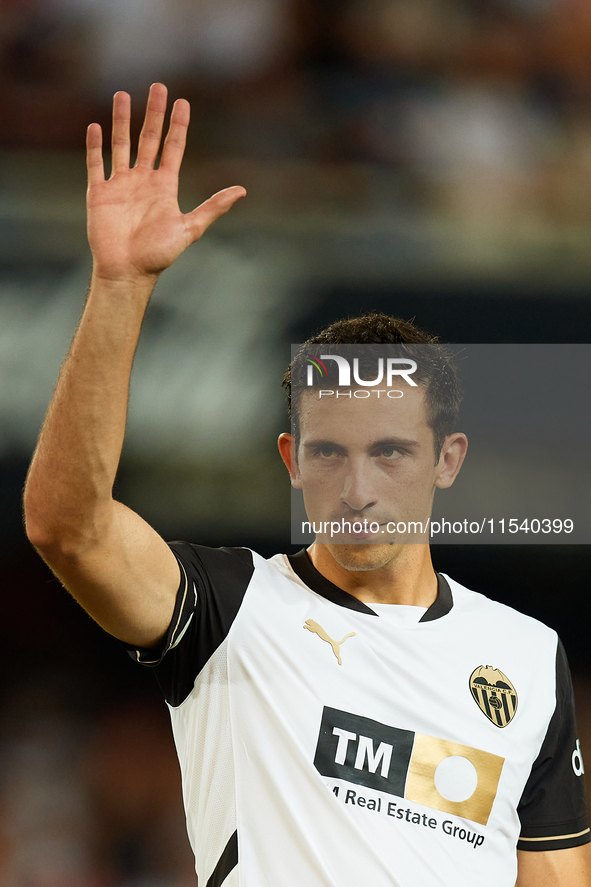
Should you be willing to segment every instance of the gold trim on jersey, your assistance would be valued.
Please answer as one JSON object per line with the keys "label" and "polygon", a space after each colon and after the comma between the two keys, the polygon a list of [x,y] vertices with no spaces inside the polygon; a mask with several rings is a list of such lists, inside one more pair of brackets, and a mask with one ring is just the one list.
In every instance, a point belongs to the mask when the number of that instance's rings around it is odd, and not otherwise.
{"label": "gold trim on jersey", "polygon": [[154,665],[160,662],[162,656],[179,643],[187,628],[192,618],[192,613],[190,618],[185,625],[179,637],[175,639],[175,633],[177,632],[183,613],[189,585],[186,572],[182,563],[177,559],[181,573],[181,579],[183,587],[183,595],[176,624],[171,634],[171,644],[164,650],[160,656],[152,660],[142,659],[140,651],[136,649],[136,658],[137,662],[146,665]]}
{"label": "gold trim on jersey", "polygon": [[167,651],[174,648],[179,643],[185,632],[192,618],[192,613],[190,618],[186,623],[178,638],[174,638],[179,627],[183,614],[186,600],[189,588],[188,576],[182,563],[178,561],[184,583],[184,592],[178,615],[177,622],[171,635],[171,640]]}
{"label": "gold trim on jersey", "polygon": [[551,836],[530,838],[520,836],[518,840],[520,841],[537,842],[548,841],[565,840],[573,838],[579,837],[590,832],[591,830],[588,826],[587,828],[579,832],[566,835]]}

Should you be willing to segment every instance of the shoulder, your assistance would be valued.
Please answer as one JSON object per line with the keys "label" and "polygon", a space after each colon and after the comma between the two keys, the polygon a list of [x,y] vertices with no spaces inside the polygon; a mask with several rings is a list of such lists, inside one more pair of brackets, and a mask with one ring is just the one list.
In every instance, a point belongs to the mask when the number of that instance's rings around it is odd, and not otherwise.
{"label": "shoulder", "polygon": [[169,704],[176,708],[189,696],[197,677],[225,642],[246,599],[256,587],[266,589],[272,584],[267,578],[269,562],[247,548],[212,548],[188,542],[171,542],[170,547],[179,562],[181,577],[173,618],[159,650],[129,650],[139,662],[155,668],[158,681]]}
{"label": "shoulder", "polygon": [[168,544],[179,561],[184,565],[200,573],[207,572],[214,574],[223,574],[229,571],[253,570],[254,565],[254,558],[258,557],[250,549],[235,547],[225,547],[213,548],[193,543],[181,541],[175,541]]}
{"label": "shoulder", "polygon": [[197,570],[222,575],[227,572],[241,572],[268,567],[281,572],[288,572],[286,556],[279,554],[267,559],[248,548],[242,547],[219,547],[215,548],[184,541],[173,541],[168,544],[179,560]]}
{"label": "shoulder", "polygon": [[181,581],[177,597],[177,601],[193,598],[193,608],[200,620],[211,618],[222,622],[228,629],[246,599],[251,599],[274,588],[282,574],[288,576],[287,559],[280,555],[267,560],[248,548],[228,547],[212,548],[188,542],[171,542],[170,547],[178,560],[181,573]]}
{"label": "shoulder", "polygon": [[552,646],[555,651],[558,640],[556,632],[551,628],[535,618],[525,614],[505,604],[499,602],[481,593],[469,589],[449,577],[445,576],[452,592],[455,613],[458,618],[470,621],[478,620],[478,623],[492,631],[499,631],[505,636],[518,636],[521,642],[534,643],[538,641]]}

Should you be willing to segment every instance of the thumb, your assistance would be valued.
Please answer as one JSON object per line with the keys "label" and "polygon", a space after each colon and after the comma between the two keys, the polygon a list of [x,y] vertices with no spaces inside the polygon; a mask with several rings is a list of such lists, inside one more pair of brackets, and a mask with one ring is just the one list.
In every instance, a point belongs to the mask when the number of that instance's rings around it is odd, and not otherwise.
{"label": "thumb", "polygon": [[246,190],[241,186],[232,186],[216,193],[184,217],[193,242],[201,237],[207,228],[228,211],[236,201],[246,195]]}

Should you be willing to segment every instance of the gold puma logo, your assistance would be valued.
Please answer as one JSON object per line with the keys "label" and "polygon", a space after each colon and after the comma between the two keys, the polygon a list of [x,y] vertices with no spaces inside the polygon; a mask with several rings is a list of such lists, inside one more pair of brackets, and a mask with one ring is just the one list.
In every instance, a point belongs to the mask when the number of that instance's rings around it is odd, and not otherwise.
{"label": "gold puma logo", "polygon": [[356,635],[356,632],[351,632],[345,636],[342,640],[336,641],[329,637],[325,630],[318,623],[311,619],[308,619],[302,627],[316,634],[324,641],[330,644],[337,660],[339,665],[342,665],[342,660],[340,654],[340,647],[347,639]]}

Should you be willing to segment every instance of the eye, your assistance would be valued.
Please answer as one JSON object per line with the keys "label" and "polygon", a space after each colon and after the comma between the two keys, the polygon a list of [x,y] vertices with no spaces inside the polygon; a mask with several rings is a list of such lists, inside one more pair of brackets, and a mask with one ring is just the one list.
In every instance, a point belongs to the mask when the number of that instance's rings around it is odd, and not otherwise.
{"label": "eye", "polygon": [[388,459],[394,459],[399,458],[402,454],[400,450],[392,445],[393,446],[386,446],[382,447],[379,451],[379,455]]}
{"label": "eye", "polygon": [[332,460],[341,455],[341,452],[337,446],[332,444],[323,444],[314,447],[312,451],[314,458],[322,460]]}

